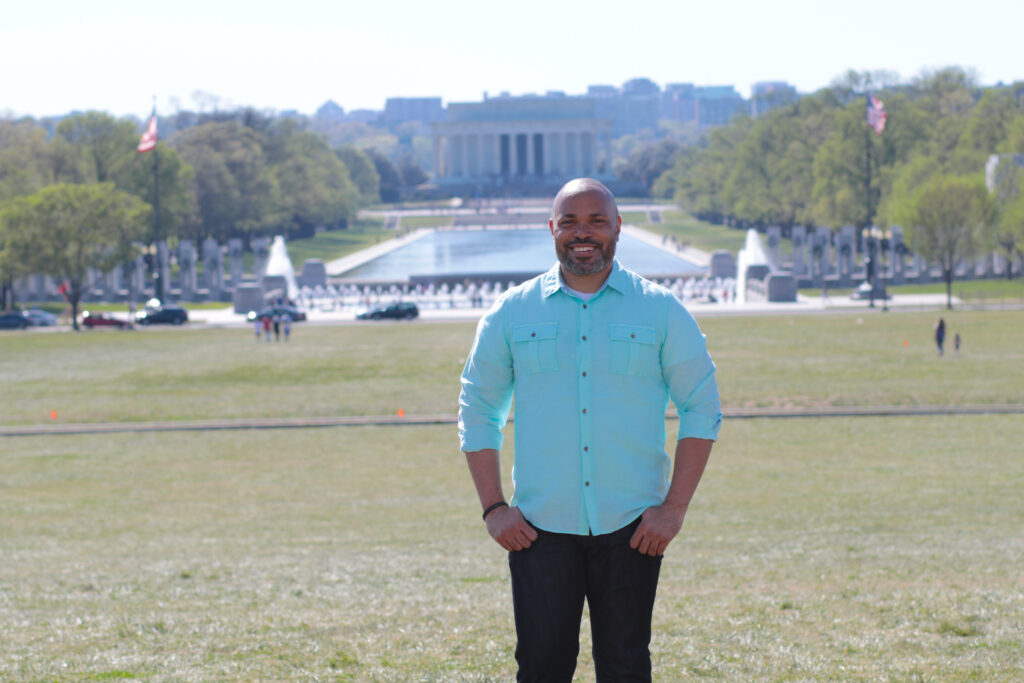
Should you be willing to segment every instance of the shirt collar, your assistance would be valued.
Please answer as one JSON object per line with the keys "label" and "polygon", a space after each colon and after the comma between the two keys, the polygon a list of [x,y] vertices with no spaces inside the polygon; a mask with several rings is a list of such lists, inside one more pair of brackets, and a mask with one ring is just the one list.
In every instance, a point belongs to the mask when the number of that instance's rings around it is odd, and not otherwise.
{"label": "shirt collar", "polygon": [[[560,263],[556,262],[550,269],[541,276],[542,297],[547,298],[562,290],[564,283],[560,270]],[[607,287],[615,290],[620,293],[625,292],[628,279],[626,272],[615,258],[610,273],[602,288]]]}

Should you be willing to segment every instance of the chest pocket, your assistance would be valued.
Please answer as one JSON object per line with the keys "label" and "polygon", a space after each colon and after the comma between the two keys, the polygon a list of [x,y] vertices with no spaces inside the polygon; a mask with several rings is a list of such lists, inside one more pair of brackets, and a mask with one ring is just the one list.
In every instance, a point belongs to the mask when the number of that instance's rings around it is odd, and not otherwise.
{"label": "chest pocket", "polygon": [[558,324],[554,322],[547,322],[519,325],[515,326],[512,331],[512,350],[515,373],[532,374],[542,372],[553,372],[558,370],[557,345]]}
{"label": "chest pocket", "polygon": [[644,376],[658,373],[660,367],[655,329],[649,327],[621,324],[609,324],[610,346],[610,369],[613,374],[623,375]]}

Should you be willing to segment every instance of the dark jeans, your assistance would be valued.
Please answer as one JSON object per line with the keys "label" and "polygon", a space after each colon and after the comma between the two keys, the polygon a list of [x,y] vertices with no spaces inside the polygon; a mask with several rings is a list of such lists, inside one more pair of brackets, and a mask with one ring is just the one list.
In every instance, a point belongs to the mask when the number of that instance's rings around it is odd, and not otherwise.
{"label": "dark jeans", "polygon": [[579,633],[584,599],[589,605],[596,676],[598,682],[651,681],[650,643],[652,613],[662,558],[643,555],[629,547],[628,542],[639,523],[639,519],[622,529],[605,535],[585,536],[538,531],[539,537],[528,549],[509,553],[515,621],[518,640],[515,655],[519,668],[517,681],[572,681],[579,649]]}

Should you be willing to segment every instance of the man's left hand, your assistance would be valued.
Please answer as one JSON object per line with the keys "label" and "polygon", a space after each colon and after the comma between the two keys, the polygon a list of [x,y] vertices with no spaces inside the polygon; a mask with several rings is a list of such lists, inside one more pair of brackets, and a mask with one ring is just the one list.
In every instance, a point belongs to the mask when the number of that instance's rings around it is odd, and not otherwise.
{"label": "man's left hand", "polygon": [[664,504],[648,508],[642,515],[641,522],[629,542],[630,547],[637,550],[642,554],[657,556],[663,555],[669,544],[679,532],[682,526],[686,511],[686,507]]}

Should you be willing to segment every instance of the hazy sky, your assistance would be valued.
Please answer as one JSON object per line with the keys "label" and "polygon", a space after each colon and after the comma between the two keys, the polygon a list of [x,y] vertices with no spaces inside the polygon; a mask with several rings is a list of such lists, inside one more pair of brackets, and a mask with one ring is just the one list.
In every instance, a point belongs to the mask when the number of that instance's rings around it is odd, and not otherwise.
{"label": "hazy sky", "polygon": [[440,96],[446,101],[480,101],[484,92],[517,94],[558,90],[580,95],[589,84],[620,84],[633,77],[648,77],[658,83],[733,84],[745,97],[756,80],[786,80],[803,92],[816,90],[847,70],[892,70],[907,80],[925,69],[953,65],[974,68],[982,85],[1024,79],[1024,55],[1019,47],[1024,5],[1020,0],[845,1],[825,0],[624,0],[609,2],[439,0],[424,2],[285,0],[165,0],[159,3],[140,0],[56,0],[49,2],[5,2],[0,11],[0,115],[44,116],[91,109],[143,118],[149,113],[154,94],[161,113],[198,108],[197,90],[218,97],[221,108],[241,106],[312,113],[329,98],[347,109],[382,109],[388,96]]}

